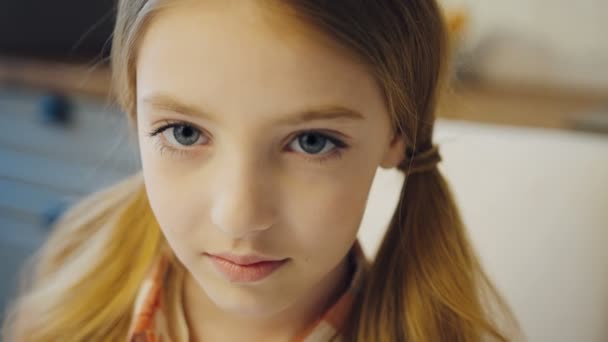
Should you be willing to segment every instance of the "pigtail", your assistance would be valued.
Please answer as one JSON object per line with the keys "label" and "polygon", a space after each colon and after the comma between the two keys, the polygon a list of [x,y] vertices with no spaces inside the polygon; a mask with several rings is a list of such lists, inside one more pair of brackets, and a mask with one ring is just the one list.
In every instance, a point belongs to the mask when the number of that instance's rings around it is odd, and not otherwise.
{"label": "pigtail", "polygon": [[89,196],[70,209],[58,222],[46,243],[33,260],[33,274],[25,291],[14,305],[6,322],[5,337],[7,341],[91,341],[96,340],[113,341],[124,340],[130,323],[132,307],[138,289],[147,271],[163,244],[162,234],[151,212],[143,185],[142,175],[138,174],[107,189]]}
{"label": "pigtail", "polygon": [[507,337],[500,332],[484,310],[483,291],[508,312],[506,304],[494,288],[483,271],[472,249],[448,184],[437,168],[429,171],[409,175],[401,192],[399,202],[369,273],[364,290],[355,306],[349,341],[480,341],[489,336],[499,341],[507,341]]}

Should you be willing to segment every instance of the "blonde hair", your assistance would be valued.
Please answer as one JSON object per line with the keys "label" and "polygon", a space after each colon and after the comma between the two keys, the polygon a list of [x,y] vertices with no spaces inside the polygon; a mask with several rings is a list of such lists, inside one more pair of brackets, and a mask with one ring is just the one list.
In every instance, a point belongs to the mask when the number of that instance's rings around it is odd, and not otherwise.
{"label": "blonde hair", "polygon": [[[490,304],[496,305],[503,317],[516,323],[508,307],[484,272],[471,246],[448,184],[438,169],[411,175],[404,169],[406,176],[398,205],[365,283],[363,294],[356,298],[353,309],[342,332],[351,341],[479,341],[488,337],[507,342],[508,337],[491,316]],[[87,198],[63,216],[38,256],[32,284],[19,299],[7,324],[8,340],[118,340],[126,337],[136,292],[147,270],[166,244],[148,203],[140,173],[129,179]],[[394,127],[408,139],[409,147],[416,151],[432,147],[432,134],[438,97],[446,71],[447,37],[443,15],[435,1],[426,0],[342,1],[317,1],[291,0],[282,2],[295,15],[322,30],[346,46],[369,65],[384,93]],[[135,69],[138,44],[147,24],[161,8],[162,2],[149,0],[120,0],[112,50],[113,73],[117,96],[133,127],[136,122],[136,92]],[[168,277],[168,288],[174,288],[179,276]],[[173,260],[175,270],[181,269],[177,261]]]}

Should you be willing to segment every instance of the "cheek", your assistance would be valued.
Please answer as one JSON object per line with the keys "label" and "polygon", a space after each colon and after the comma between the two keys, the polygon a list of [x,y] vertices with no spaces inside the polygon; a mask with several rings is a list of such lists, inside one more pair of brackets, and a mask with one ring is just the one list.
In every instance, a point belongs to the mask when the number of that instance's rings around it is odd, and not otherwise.
{"label": "cheek", "polygon": [[325,246],[329,248],[342,244],[348,247],[356,236],[366,204],[374,172],[363,169],[358,169],[347,174],[342,173],[339,177],[309,184],[294,192],[299,195],[291,196],[296,200],[290,204],[290,210],[293,226],[298,227],[295,233],[300,239],[299,244],[305,244],[308,250],[317,250]]}
{"label": "cheek", "polygon": [[201,202],[192,198],[196,192],[192,190],[192,185],[188,181],[188,176],[179,172],[179,168],[170,167],[171,161],[159,158],[158,153],[150,143],[141,144],[142,167],[146,189],[151,208],[158,223],[170,244],[177,250],[181,245],[186,246],[189,240],[187,236],[196,229],[198,220],[195,215],[200,212]]}

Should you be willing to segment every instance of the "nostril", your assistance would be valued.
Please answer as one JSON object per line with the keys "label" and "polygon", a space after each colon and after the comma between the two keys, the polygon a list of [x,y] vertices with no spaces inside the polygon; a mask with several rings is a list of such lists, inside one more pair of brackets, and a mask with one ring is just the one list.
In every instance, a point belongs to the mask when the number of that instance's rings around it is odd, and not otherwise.
{"label": "nostril", "polygon": [[274,224],[275,218],[271,211],[264,209],[259,206],[229,210],[235,207],[216,205],[211,212],[211,220],[213,225],[221,231],[234,237],[243,237],[270,229]]}
{"label": "nostril", "polygon": [[[240,237],[270,229],[274,225],[277,218],[276,196],[272,195],[270,188],[271,184],[266,183],[268,177],[262,177],[259,172],[250,171],[254,164],[248,164],[248,168],[231,169],[218,178],[210,209],[210,221],[218,229],[235,237]],[[263,181],[259,178],[267,178]]]}

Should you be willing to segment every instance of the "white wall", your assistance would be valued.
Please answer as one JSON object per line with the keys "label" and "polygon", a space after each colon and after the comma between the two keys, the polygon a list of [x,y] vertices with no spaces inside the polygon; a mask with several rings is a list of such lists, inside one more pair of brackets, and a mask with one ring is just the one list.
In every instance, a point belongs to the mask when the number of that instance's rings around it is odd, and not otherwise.
{"label": "white wall", "polygon": [[557,0],[441,0],[447,8],[463,8],[472,16],[467,46],[472,48],[489,36],[498,36],[503,38],[496,40],[492,52],[486,52],[479,65],[489,78],[512,82],[598,89],[608,89],[608,0],[583,0],[577,1]]}
{"label": "white wall", "polygon": [[[444,161],[439,165],[452,186],[472,239],[485,267],[512,306],[530,342],[608,342],[608,225],[608,137],[604,136],[536,129],[512,128],[454,121],[440,120],[437,125],[436,138]],[[373,255],[394,210],[403,179],[398,172],[380,170],[375,180],[360,234],[364,249],[369,255]]]}

